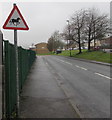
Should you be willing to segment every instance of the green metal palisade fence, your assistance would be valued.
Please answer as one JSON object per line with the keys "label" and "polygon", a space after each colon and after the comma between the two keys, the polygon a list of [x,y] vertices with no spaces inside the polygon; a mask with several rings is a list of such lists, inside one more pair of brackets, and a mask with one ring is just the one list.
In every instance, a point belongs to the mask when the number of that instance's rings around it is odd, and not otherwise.
{"label": "green metal palisade fence", "polygon": [[[16,100],[17,96],[16,91],[16,67],[15,60],[16,62],[15,57],[15,50],[14,45],[10,44],[9,41],[4,41],[4,57],[5,73],[5,113],[6,118],[11,118],[12,115],[16,109]],[[36,53],[34,51],[23,49],[22,47],[18,47],[18,53],[19,75],[19,87],[20,85],[19,91],[21,91],[27,76],[30,69],[36,57]]]}

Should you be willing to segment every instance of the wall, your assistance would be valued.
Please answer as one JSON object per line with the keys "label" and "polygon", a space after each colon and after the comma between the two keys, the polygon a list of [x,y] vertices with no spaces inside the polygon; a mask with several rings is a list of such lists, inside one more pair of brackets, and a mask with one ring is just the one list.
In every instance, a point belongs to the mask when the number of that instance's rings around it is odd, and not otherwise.
{"label": "wall", "polygon": [[47,47],[47,43],[40,43],[35,45],[36,47],[36,53],[39,54],[44,54],[49,53],[49,51]]}

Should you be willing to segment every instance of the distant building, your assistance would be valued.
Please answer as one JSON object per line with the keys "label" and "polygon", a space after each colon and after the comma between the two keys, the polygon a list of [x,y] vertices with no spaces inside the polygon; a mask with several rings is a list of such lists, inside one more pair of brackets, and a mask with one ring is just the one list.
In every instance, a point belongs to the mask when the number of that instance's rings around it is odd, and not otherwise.
{"label": "distant building", "polygon": [[[96,38],[95,43],[94,43],[94,40],[90,42],[90,46],[93,47],[94,47],[94,44],[95,44],[95,47],[99,47],[104,45],[110,48],[111,46],[112,48],[112,35],[111,37],[108,37],[98,40]],[[79,44],[75,42],[71,45],[68,45],[69,48],[78,48],[79,46]],[[88,41],[83,40],[84,43],[81,43],[81,47],[87,48],[88,46]]]}
{"label": "distant building", "polygon": [[[101,41],[96,39],[96,38],[95,43],[94,43],[94,40],[91,41],[90,45],[91,47],[94,47],[94,46],[97,47],[97,46],[101,46]],[[94,45],[94,44],[96,44]],[[88,43],[87,44],[88,44]]]}
{"label": "distant building", "polygon": [[104,45],[111,46],[112,46],[112,35],[111,37],[105,38],[101,40],[101,45],[106,44]]}
{"label": "distant building", "polygon": [[49,53],[49,51],[47,47],[47,43],[39,43],[34,46],[36,46],[35,50],[37,54],[44,54]]}

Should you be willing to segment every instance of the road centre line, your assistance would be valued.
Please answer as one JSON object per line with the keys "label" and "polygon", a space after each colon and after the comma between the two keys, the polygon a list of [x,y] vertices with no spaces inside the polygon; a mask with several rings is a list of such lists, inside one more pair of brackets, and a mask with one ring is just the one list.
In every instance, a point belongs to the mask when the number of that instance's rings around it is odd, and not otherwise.
{"label": "road centre line", "polygon": [[[56,59],[58,60],[65,63],[72,65],[72,63],[66,62],[64,60]],[[84,70],[88,70],[86,68],[78,66],[79,65],[75,65],[75,66]]]}
{"label": "road centre line", "polygon": [[72,65],[72,63],[66,62],[65,63]]}
{"label": "road centre line", "polygon": [[48,65],[47,61],[46,64],[47,65]]}
{"label": "road centre line", "polygon": [[60,60],[61,62],[65,62],[66,61]]}
{"label": "road centre line", "polygon": [[72,63],[67,62],[63,60],[57,59],[58,60],[64,63],[68,63],[66,64],[72,65]]}
{"label": "road centre line", "polygon": [[84,70],[88,70],[86,68],[78,66],[79,65],[74,65],[78,68],[80,68]]}
{"label": "road centre line", "polygon": [[109,77],[99,73],[94,73],[98,75],[106,78],[112,80],[112,78]]}
{"label": "road centre line", "polygon": [[[96,74],[102,77],[104,77],[108,79],[112,80],[112,78],[109,77],[99,73],[95,72],[94,74]],[[86,68],[78,66],[79,65],[75,65],[76,67],[84,70],[88,70]],[[64,63],[66,63],[72,65],[72,63],[66,62],[64,60],[56,59]]]}

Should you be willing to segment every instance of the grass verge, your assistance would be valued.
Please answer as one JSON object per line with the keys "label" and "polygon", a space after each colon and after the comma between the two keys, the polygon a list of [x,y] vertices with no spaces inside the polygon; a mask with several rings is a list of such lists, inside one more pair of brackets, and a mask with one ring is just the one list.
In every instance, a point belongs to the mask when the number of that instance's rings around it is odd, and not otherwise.
{"label": "grass verge", "polygon": [[[85,59],[90,60],[98,61],[108,63],[112,63],[112,59],[111,59],[112,57],[112,53],[105,53],[101,51],[93,51],[89,52],[86,50],[82,50],[82,54],[77,54],[78,52],[78,50],[71,50],[71,55],[72,57]],[[70,56],[70,51],[69,50],[65,50],[67,51],[64,51],[60,54],[57,55],[67,56]]]}
{"label": "grass verge", "polygon": [[55,53],[51,52],[49,53],[37,54],[37,56],[44,55],[55,55],[53,54]]}

